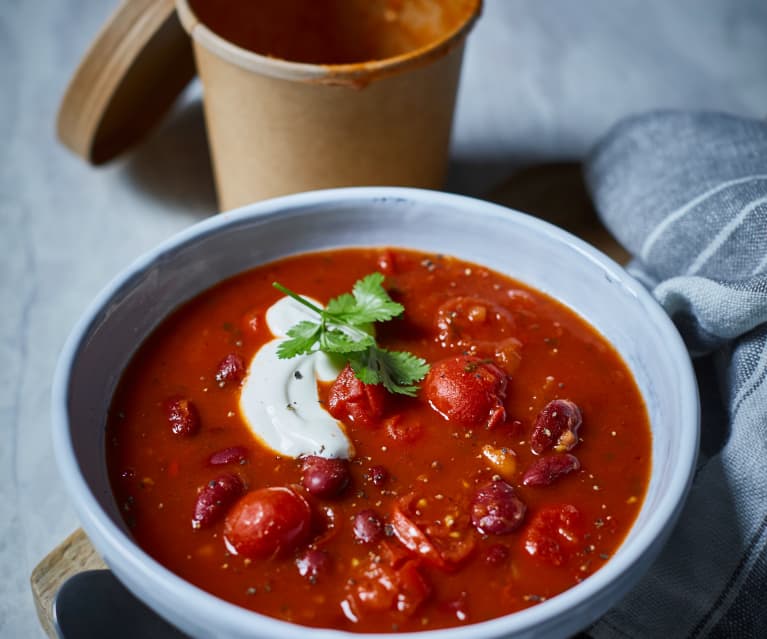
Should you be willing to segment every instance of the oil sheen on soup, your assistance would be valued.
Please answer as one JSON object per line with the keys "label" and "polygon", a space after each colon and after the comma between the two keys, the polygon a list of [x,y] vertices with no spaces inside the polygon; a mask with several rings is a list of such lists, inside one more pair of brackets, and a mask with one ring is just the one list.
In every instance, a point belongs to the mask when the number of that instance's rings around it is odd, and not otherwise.
{"label": "oil sheen on soup", "polygon": [[[107,424],[107,460],[114,495],[135,541],[162,565],[208,592],[243,607],[298,624],[362,632],[415,631],[469,624],[528,608],[579,583],[608,562],[626,536],[641,507],[651,468],[651,437],[646,409],[632,375],[610,344],[577,315],[549,297],[492,270],[454,258],[401,249],[341,249],[295,256],[242,273],[200,294],[164,320],[133,357],[115,392]],[[423,358],[431,368],[412,396],[388,392],[380,385],[364,384],[340,356],[314,353],[285,360],[275,356],[292,327],[313,315],[271,285],[275,280],[321,308],[373,272],[383,274],[382,287],[405,312],[375,327],[378,347]]]}

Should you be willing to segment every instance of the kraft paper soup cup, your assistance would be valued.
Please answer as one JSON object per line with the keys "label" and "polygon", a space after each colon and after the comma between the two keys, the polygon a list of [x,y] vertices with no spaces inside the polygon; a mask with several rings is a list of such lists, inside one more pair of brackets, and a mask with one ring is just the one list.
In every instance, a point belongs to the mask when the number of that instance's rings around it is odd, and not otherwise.
{"label": "kraft paper soup cup", "polygon": [[[243,0],[177,0],[177,9],[182,23],[192,38],[197,67],[204,89],[204,110],[219,200],[223,210],[273,196],[326,187],[382,184],[439,188],[444,181],[453,113],[465,40],[479,13],[482,0],[334,0],[326,3],[309,0],[272,0],[248,3]],[[233,7],[250,7],[245,16],[227,17]],[[236,44],[249,44],[255,51]]]}
{"label": "kraft paper soup cup", "polygon": [[448,254],[484,265],[522,281],[562,301],[588,321],[613,344],[631,370],[646,403],[652,431],[652,470],[647,494],[636,521],[624,543],[605,566],[569,590],[531,608],[492,620],[461,627],[421,633],[376,636],[451,639],[549,638],[570,636],[604,614],[636,583],[661,550],[681,510],[692,477],[698,445],[699,405],[695,380],[687,350],[669,318],[643,287],[604,254],[555,226],[501,206],[452,194],[397,188],[354,188],[305,193],[261,202],[210,218],[180,233],[138,259],[101,292],[74,329],[60,356],[54,382],[52,407],[54,444],[62,476],[83,526],[99,553],[128,588],[164,617],[194,637],[313,639],[355,635],[288,624],[230,604],[188,583],[156,562],[134,543],[111,492],[106,466],[105,417],[122,371],[142,341],[174,308],[225,278],[262,263],[296,253],[350,246],[400,246]]}

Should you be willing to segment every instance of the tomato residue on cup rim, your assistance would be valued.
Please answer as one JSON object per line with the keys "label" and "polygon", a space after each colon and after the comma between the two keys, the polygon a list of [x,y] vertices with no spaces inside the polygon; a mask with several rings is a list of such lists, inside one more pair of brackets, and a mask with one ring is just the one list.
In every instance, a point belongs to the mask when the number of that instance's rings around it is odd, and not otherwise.
{"label": "tomato residue on cup rim", "polygon": [[[302,43],[310,34],[314,36],[315,44],[313,49],[308,45],[286,44],[284,33],[281,39],[264,31],[257,35],[247,28],[247,21],[230,9],[229,15],[224,15],[221,4],[211,5],[199,0],[182,0],[178,7],[180,19],[187,31],[202,45],[232,62],[255,72],[290,80],[361,89],[376,80],[399,73],[406,68],[425,66],[446,55],[463,44],[464,38],[480,15],[482,5],[481,0],[458,0],[450,8],[444,1],[438,3],[440,12],[451,8],[450,15],[437,35],[424,36],[428,26],[416,25],[412,28],[393,30],[392,35],[381,40],[397,41],[398,45],[387,44],[391,52],[382,57],[351,53],[335,42],[338,38],[350,40],[350,36],[331,32],[329,27],[323,35],[310,30],[292,42]],[[330,47],[329,62],[323,62],[316,48],[326,45]],[[394,5],[397,10],[407,3],[402,0],[386,0],[386,5]],[[370,46],[352,42],[349,46],[349,50]],[[259,38],[272,38],[261,46],[254,41]],[[273,21],[268,21],[277,33],[281,31]],[[281,3],[265,5],[272,11]],[[294,15],[291,23],[297,22]]]}

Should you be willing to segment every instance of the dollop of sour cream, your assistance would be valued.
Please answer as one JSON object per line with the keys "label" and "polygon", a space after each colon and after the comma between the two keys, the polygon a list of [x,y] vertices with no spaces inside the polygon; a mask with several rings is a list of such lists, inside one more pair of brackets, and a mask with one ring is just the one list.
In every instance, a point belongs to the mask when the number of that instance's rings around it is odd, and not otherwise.
{"label": "dollop of sour cream", "polygon": [[[263,345],[251,361],[248,373],[241,388],[239,405],[241,413],[254,435],[267,446],[282,456],[297,457],[307,455],[315,455],[330,458],[351,458],[354,454],[353,445],[344,432],[342,424],[330,415],[319,401],[317,381],[334,381],[341,371],[326,354],[319,352],[281,360],[277,354],[278,346],[292,326],[303,320],[316,320],[316,315],[293,299],[285,296],[274,304],[266,312],[266,322],[275,339]],[[306,296],[306,299],[321,308],[319,302]]]}

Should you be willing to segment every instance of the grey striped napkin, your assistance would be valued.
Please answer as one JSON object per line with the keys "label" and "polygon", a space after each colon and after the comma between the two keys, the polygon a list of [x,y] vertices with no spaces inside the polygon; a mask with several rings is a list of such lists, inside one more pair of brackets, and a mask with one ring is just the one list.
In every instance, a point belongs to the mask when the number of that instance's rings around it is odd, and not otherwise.
{"label": "grey striped napkin", "polygon": [[587,165],[586,178],[598,210],[607,227],[635,258],[628,270],[648,287],[675,322],[692,353],[701,390],[702,412],[702,449],[692,491],[671,540],[642,582],[621,603],[588,631],[595,638],[696,637],[767,637],[767,123],[716,113],[657,112],[623,121],[598,145]]}

